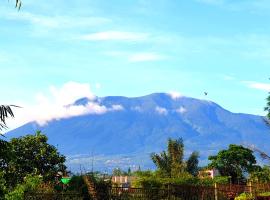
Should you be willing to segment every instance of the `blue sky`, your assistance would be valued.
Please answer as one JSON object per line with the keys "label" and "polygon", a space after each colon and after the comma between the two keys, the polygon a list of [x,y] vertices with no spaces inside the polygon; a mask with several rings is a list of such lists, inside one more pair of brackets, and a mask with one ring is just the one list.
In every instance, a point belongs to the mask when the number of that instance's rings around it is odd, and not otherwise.
{"label": "blue sky", "polygon": [[[130,96],[139,96],[157,92],[177,91],[186,96],[210,100],[219,104],[230,111],[257,114],[264,114],[263,110],[267,93],[270,89],[269,78],[270,66],[270,28],[269,24],[270,10],[270,1],[266,0],[130,0],[78,0],[74,1],[60,0],[43,1],[39,0],[23,0],[23,6],[19,12],[15,9],[12,1],[2,1],[0,8],[0,54],[1,82],[0,88],[3,94],[0,98],[2,104],[23,102],[34,105],[38,94],[50,95],[50,87],[60,88],[70,81],[90,85],[92,93],[99,96],[117,95]],[[208,92],[208,97],[203,95],[204,90]]]}

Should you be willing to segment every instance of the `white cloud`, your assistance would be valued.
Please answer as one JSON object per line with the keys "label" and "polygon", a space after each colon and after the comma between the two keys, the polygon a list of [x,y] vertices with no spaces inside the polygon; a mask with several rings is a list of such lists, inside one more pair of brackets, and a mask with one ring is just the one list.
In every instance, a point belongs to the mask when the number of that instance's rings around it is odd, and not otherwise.
{"label": "white cloud", "polygon": [[143,108],[140,106],[136,106],[134,107],[133,107],[130,109],[138,112],[143,112]]}
{"label": "white cloud", "polygon": [[187,109],[182,106],[176,110],[176,112],[182,114],[188,111],[187,110]]}
{"label": "white cloud", "polygon": [[124,107],[121,105],[112,105],[112,107],[108,109],[111,111],[120,111],[124,110]]}
{"label": "white cloud", "polygon": [[86,97],[90,99],[94,99],[95,97],[95,95],[91,92],[89,84],[85,84],[74,82],[69,82],[65,84],[60,88],[56,88],[55,86],[50,86],[50,91],[55,101],[58,105],[67,105],[72,103],[82,97]]}
{"label": "white cloud", "polygon": [[143,53],[141,53],[131,54],[128,59],[131,62],[137,62],[152,61],[164,60],[165,58],[165,56],[155,53],[147,52]]}
{"label": "white cloud", "polygon": [[[15,110],[15,119],[11,119],[8,123],[9,127],[14,128],[22,125],[26,123],[31,121],[35,121],[41,125],[43,125],[52,120],[56,120],[60,119],[67,118],[89,114],[103,114],[107,112],[118,111],[124,110],[123,105],[112,105],[111,107],[107,107],[98,103],[93,100],[97,97],[91,92],[89,84],[78,83],[74,82],[69,82],[58,88],[52,85],[49,90],[49,94],[38,93],[36,96],[36,103],[30,105],[23,103],[17,103],[18,106],[19,104],[22,108]],[[85,105],[74,105],[73,103],[77,100],[84,97],[89,98],[89,102]]]}
{"label": "white cloud", "polygon": [[70,16],[57,16],[43,15],[39,15],[27,12],[15,12],[11,13],[6,13],[5,16],[7,19],[14,20],[26,21],[30,23],[35,26],[52,29],[59,28],[69,28],[80,27],[95,26],[103,24],[110,22],[111,21],[107,18],[99,17],[90,17]]}
{"label": "white cloud", "polygon": [[167,115],[168,114],[168,110],[165,108],[157,106],[155,109],[157,113],[161,114],[162,115]]}
{"label": "white cloud", "polygon": [[176,91],[172,91],[168,93],[167,94],[174,100],[176,100],[184,96],[180,93]]}
{"label": "white cloud", "polygon": [[100,83],[96,83],[95,86],[96,89],[100,89],[102,87]]}
{"label": "white cloud", "polygon": [[84,35],[79,38],[81,39],[91,41],[108,41],[112,40],[127,41],[143,41],[147,39],[149,35],[147,33],[133,32],[114,31],[103,31],[105,32],[100,32]]}
{"label": "white cloud", "polygon": [[244,84],[245,82],[248,86],[249,87],[255,89],[266,91],[270,92],[270,84],[264,83],[254,82],[248,81],[244,81]]}

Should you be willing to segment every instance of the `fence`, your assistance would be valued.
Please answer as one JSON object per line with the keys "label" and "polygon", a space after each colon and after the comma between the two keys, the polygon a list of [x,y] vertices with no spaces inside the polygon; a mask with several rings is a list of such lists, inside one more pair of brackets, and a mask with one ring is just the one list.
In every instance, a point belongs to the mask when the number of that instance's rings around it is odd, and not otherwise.
{"label": "fence", "polygon": [[225,193],[218,190],[214,187],[191,186],[179,185],[169,185],[162,189],[154,188],[147,189],[139,188],[125,188],[115,187],[111,189],[111,199],[114,200],[170,200],[224,200],[228,199]]}
{"label": "fence", "polygon": [[[175,185],[167,185],[161,188],[130,188],[114,187],[110,187],[99,189],[97,187],[98,195],[98,200],[228,200],[233,199],[240,194],[244,192],[251,193],[255,196],[260,193],[270,191],[270,184],[254,184],[252,185],[218,185],[206,187],[206,186]],[[87,200],[90,198],[84,197],[80,194],[74,193],[64,194],[57,194],[29,193],[25,195],[25,200],[37,200],[41,199],[48,200]]]}
{"label": "fence", "polygon": [[88,198],[87,197],[83,197],[82,194],[76,193],[43,193],[26,193],[24,197],[25,200],[88,200]]}

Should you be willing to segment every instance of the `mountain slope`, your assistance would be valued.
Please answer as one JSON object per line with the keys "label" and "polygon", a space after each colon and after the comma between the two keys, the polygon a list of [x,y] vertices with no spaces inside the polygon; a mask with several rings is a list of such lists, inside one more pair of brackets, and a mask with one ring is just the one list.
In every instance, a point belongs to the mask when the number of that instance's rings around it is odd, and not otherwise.
{"label": "mountain slope", "polygon": [[[262,117],[253,115],[232,113],[212,102],[185,97],[173,97],[164,93],[157,93],[145,96],[133,98],[109,96],[111,97],[98,98],[92,101],[97,104],[106,108],[115,108],[100,114],[90,114],[66,119],[52,120],[42,127],[34,121],[7,133],[8,138],[34,133],[37,129],[48,135],[50,143],[56,145],[62,153],[69,156],[70,165],[84,162],[89,164],[93,154],[95,155],[96,165],[100,167],[106,166],[106,168],[114,167],[119,165],[151,167],[149,157],[149,153],[162,151],[166,146],[167,139],[170,137],[174,138],[183,137],[187,154],[194,150],[200,151],[201,159],[205,161],[208,156],[227,146],[232,143],[237,144],[253,144],[270,153],[266,143],[270,138],[270,129],[263,122]],[[76,105],[86,105],[91,101],[83,97],[74,103]]]}

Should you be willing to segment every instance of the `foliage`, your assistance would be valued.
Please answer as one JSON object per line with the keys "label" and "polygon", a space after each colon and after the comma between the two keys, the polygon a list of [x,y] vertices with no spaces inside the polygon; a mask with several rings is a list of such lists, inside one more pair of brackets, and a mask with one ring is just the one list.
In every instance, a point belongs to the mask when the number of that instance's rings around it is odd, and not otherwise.
{"label": "foliage", "polygon": [[256,165],[256,160],[253,154],[252,155],[253,151],[240,145],[235,145],[231,144],[227,150],[220,150],[216,156],[210,156],[209,159],[211,162],[209,165],[209,167],[215,168],[219,170],[220,174],[223,176],[230,176],[233,184],[239,182],[239,180],[243,179],[243,173],[247,173],[246,172],[250,173],[254,171],[258,170],[259,167]]}
{"label": "foliage", "polygon": [[22,5],[22,1],[20,0],[15,0],[15,9],[16,7],[19,11]]}
{"label": "foliage", "polygon": [[11,157],[10,152],[10,144],[6,141],[0,139],[0,169],[3,170],[7,167],[7,164]]}
{"label": "foliage", "polygon": [[268,197],[270,196],[270,192],[263,192],[265,193],[261,193],[257,196]]}
{"label": "foliage", "polygon": [[253,182],[264,183],[269,183],[270,181],[270,168],[269,166],[265,166],[260,170],[255,171],[250,174],[249,180]]}
{"label": "foliage", "polygon": [[7,191],[6,184],[6,182],[4,178],[4,172],[0,172],[0,199],[2,199]]}
{"label": "foliage", "polygon": [[270,119],[270,92],[269,95],[266,99],[267,103],[264,109],[266,112],[267,110],[267,116],[266,116],[269,121]]}
{"label": "foliage", "polygon": [[198,167],[199,159],[198,161],[199,155],[199,153],[195,151],[195,152],[192,153],[186,163],[187,163],[187,172],[188,172],[194,176],[197,176],[198,174],[199,169]]}
{"label": "foliage", "polygon": [[59,153],[55,147],[47,143],[48,138],[39,131],[34,135],[27,135],[23,137],[17,138],[13,138],[10,142],[10,153],[11,157],[5,168],[6,168],[6,179],[9,185],[13,186],[23,181],[23,178],[29,174],[41,175],[43,177],[44,181],[53,180],[53,179],[58,171],[64,171],[66,168],[64,164],[65,160],[64,156],[59,154]]}
{"label": "foliage", "polygon": [[252,194],[248,193],[241,193],[240,195],[235,198],[235,200],[254,200],[255,199]]}
{"label": "foliage", "polygon": [[[168,140],[167,151],[163,151],[159,154],[153,153],[151,154],[151,158],[154,163],[157,167],[159,175],[162,177],[179,177],[185,172],[188,170],[194,174],[196,174],[198,169],[198,154],[197,152],[193,152],[187,162],[183,160],[184,152],[184,146],[183,139],[181,138],[174,140],[170,138]],[[187,163],[189,165],[187,169]]]}
{"label": "foliage", "polygon": [[14,107],[19,107],[15,105],[0,105],[0,131],[7,128],[6,121],[6,119],[10,117],[14,117],[14,114],[11,108]]}
{"label": "foliage", "polygon": [[215,182],[217,183],[224,184],[228,183],[228,177],[222,177],[222,176],[214,178],[215,179],[207,178],[201,179],[197,177],[192,176],[191,174],[187,172],[183,172],[179,177],[161,177],[158,172],[158,171],[153,172],[149,171],[143,171],[145,172],[136,173],[136,178],[132,186],[135,187],[140,187],[148,189],[153,188],[160,188],[170,184],[177,185],[183,185],[204,186],[213,186]]}
{"label": "foliage", "polygon": [[68,191],[78,192],[82,194],[84,196],[88,196],[88,190],[86,185],[84,181],[82,176],[72,176],[71,180],[68,185],[67,190]]}
{"label": "foliage", "polygon": [[134,184],[131,186],[138,188],[142,187],[143,188],[160,188],[162,184],[161,179],[158,177],[157,177],[155,173],[150,171],[145,171],[145,173],[143,172],[138,173],[136,178],[135,181],[131,184]]}
{"label": "foliage", "polygon": [[218,176],[214,177],[214,179],[212,179],[214,183],[223,184],[228,184],[229,182],[229,177],[227,176]]}
{"label": "foliage", "polygon": [[17,185],[14,190],[5,195],[5,199],[8,200],[23,200],[24,198],[24,193],[26,192],[30,192],[35,190],[42,181],[41,178],[42,177],[36,176],[27,175],[23,183]]}

